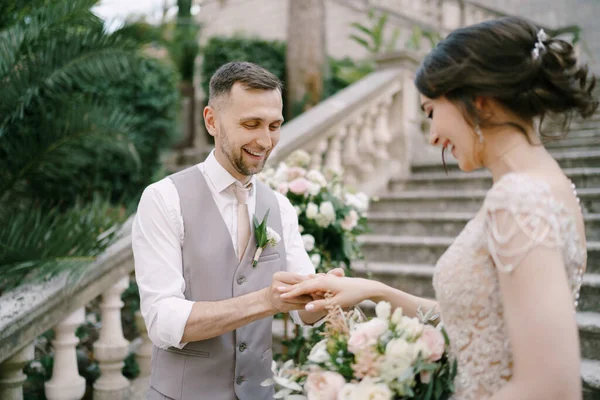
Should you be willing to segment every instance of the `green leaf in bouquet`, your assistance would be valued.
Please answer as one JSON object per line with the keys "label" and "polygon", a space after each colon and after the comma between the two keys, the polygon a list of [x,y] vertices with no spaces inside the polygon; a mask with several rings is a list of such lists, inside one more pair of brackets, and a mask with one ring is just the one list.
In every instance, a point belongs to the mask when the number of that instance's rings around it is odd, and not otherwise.
{"label": "green leaf in bouquet", "polygon": [[445,342],[445,346],[448,347],[450,344],[450,340],[448,335],[445,329],[442,326],[441,331],[442,335],[443,334]]}
{"label": "green leaf in bouquet", "polygon": [[432,398],[434,386],[435,379],[432,378],[429,382],[427,386],[427,390],[424,397],[424,400],[432,400]]}

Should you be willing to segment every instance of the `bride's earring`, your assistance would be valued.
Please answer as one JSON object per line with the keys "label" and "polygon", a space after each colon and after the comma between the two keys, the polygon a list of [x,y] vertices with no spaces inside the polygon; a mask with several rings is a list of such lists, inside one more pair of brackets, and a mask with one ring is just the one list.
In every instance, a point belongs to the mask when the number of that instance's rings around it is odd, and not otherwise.
{"label": "bride's earring", "polygon": [[482,132],[479,124],[477,123],[475,126],[475,132],[479,138],[480,143],[483,143],[484,140]]}

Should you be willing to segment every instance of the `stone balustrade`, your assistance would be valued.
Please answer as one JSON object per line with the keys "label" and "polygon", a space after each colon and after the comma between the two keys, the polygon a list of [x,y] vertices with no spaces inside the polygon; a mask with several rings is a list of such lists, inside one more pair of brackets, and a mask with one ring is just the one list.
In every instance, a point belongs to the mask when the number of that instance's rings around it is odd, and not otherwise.
{"label": "stone balustrade", "polygon": [[312,158],[311,167],[316,168],[324,167],[344,172],[345,183],[370,195],[385,187],[391,177],[409,173],[411,159],[410,152],[414,139],[422,141],[420,133],[420,115],[418,94],[413,85],[414,71],[418,61],[417,56],[407,52],[402,52],[394,56],[395,63],[382,63],[382,70],[373,73],[321,103],[283,126],[279,144],[271,155],[269,163],[275,164],[283,160],[295,150],[300,148],[309,152]]}
{"label": "stone balustrade", "polygon": [[[129,276],[133,270],[133,257],[131,247],[130,220],[121,231],[121,238],[94,262],[87,266],[84,274],[75,280],[66,276],[61,276],[44,283],[23,286],[0,297],[0,400],[23,400],[23,385],[26,379],[22,369],[34,358],[34,340],[48,329],[54,329],[55,335],[51,343],[54,351],[54,361],[51,379],[45,383],[45,396],[50,400],[67,400],[82,399],[86,390],[86,382],[78,370],[76,350],[79,340],[75,335],[76,329],[85,322],[84,307],[100,295],[102,300],[100,304],[101,316],[100,338],[93,344],[94,357],[99,363],[101,374],[93,386],[93,399],[130,399],[130,381],[122,375],[124,360],[133,349],[131,345],[124,337],[121,323],[122,293],[129,285]],[[136,353],[141,377],[149,375],[151,346],[139,311],[135,318],[141,336]]]}

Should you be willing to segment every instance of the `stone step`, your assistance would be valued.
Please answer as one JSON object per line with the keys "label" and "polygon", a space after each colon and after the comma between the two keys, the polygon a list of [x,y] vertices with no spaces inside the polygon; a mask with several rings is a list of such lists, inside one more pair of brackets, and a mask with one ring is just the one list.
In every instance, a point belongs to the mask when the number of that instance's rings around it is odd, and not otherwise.
{"label": "stone step", "polygon": [[[390,191],[393,192],[402,190],[421,189],[429,189],[433,190],[461,188],[466,189],[490,189],[493,183],[491,173],[486,170],[480,170],[467,173],[457,170],[448,173],[442,172],[425,172],[413,173],[407,180],[394,180],[390,182]],[[564,172],[578,188],[596,188],[600,187],[600,168],[565,168]]]}
{"label": "stone step", "polygon": [[583,359],[581,367],[581,372],[583,387],[583,400],[596,400],[600,399],[600,361],[595,360],[591,360]]}
{"label": "stone step", "polygon": [[[370,212],[434,212],[439,211],[462,212],[475,212],[480,209],[487,191],[483,190],[460,190],[416,191],[417,190],[397,193],[382,194],[377,200],[370,203]],[[600,188],[581,188],[577,190],[584,213],[600,213]]]}
{"label": "stone step", "polygon": [[596,264],[594,269],[590,268],[591,264],[588,263],[588,268],[583,280],[580,292],[580,298],[578,302],[578,310],[600,312],[600,269],[597,264]]}
{"label": "stone step", "polygon": [[[462,230],[468,221],[474,217],[475,213],[463,212],[368,212],[368,225],[374,234],[385,235],[405,235],[410,234],[416,236],[445,236],[456,237]],[[598,214],[585,214],[586,234],[586,240],[600,241],[600,213]]]}
{"label": "stone step", "polygon": [[[556,159],[562,168],[596,167],[600,165],[600,150],[592,150],[594,149],[583,150],[579,149],[575,150],[562,150],[554,149],[549,152]],[[412,173],[425,172],[445,172],[440,159],[440,161],[412,164]],[[447,167],[448,171],[459,171],[457,161],[451,157],[447,157]]]}
{"label": "stone step", "polygon": [[[585,132],[580,132],[580,136],[568,136],[567,138],[560,140],[555,140],[547,142],[544,146],[548,149],[583,148],[600,148],[600,135],[598,135],[597,131],[587,131]],[[585,135],[586,132],[590,133],[589,135]]]}
{"label": "stone step", "polygon": [[[361,247],[366,260],[370,262],[400,262],[408,264],[427,265],[434,265],[454,240],[454,237],[434,236],[411,236],[379,235],[369,234],[360,237]],[[587,246],[588,251],[587,272],[600,272],[600,242],[588,241]]]}
{"label": "stone step", "polygon": [[582,357],[591,360],[600,360],[600,313],[596,312],[578,312],[576,316],[579,330],[581,353]]}

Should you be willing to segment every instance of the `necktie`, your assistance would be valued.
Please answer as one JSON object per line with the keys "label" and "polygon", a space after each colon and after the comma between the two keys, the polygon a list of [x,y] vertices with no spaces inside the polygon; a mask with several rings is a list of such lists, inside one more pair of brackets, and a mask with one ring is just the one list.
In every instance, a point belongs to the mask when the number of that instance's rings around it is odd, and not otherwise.
{"label": "necktie", "polygon": [[235,183],[234,188],[236,197],[238,202],[237,211],[237,221],[238,223],[237,234],[238,256],[240,260],[243,256],[249,240],[251,231],[250,226],[249,216],[247,203],[249,196],[251,185],[247,187],[243,187]]}

